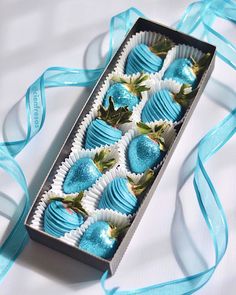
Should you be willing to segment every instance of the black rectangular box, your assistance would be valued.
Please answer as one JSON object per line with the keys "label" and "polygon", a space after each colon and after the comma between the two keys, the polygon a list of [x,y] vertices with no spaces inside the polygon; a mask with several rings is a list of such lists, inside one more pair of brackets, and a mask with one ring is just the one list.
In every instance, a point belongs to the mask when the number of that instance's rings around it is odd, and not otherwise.
{"label": "black rectangular box", "polygon": [[[204,89],[213,70],[215,61],[215,46],[209,44],[187,35],[157,23],[141,18],[139,18],[134,25],[128,34],[118,50],[104,71],[90,95],[86,103],[67,138],[41,188],[37,195],[26,220],[25,225],[31,238],[49,247],[57,250],[96,268],[102,271],[109,270],[110,274],[113,274],[122,258],[127,247],[142,217],[149,202],[152,197],[159,182],[166,168],[188,122],[199,100],[200,96]],[[115,254],[111,260],[105,260],[105,259],[93,256],[75,247],[69,245],[53,237],[42,231],[35,229],[30,226],[35,209],[37,207],[41,197],[44,192],[49,190],[56,172],[61,163],[70,153],[75,134],[83,119],[90,109],[99,90],[108,74],[112,72],[119,56],[126,43],[131,36],[141,31],[151,31],[159,33],[168,37],[173,40],[176,44],[184,44],[192,46],[200,50],[204,53],[211,53],[211,62],[201,78],[198,91],[192,103],[183,123],[178,127],[176,139],[171,147],[165,160],[159,171],[153,184],[141,205],[129,229],[120,244]]]}

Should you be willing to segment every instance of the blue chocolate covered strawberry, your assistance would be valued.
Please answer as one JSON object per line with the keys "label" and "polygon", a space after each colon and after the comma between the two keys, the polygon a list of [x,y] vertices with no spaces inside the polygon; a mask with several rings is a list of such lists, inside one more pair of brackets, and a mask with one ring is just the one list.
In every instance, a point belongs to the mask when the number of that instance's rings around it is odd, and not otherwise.
{"label": "blue chocolate covered strawberry", "polygon": [[106,259],[110,259],[115,253],[119,243],[119,239],[124,232],[126,228],[119,228],[110,222],[104,221],[97,221],[92,223],[84,233],[79,243],[79,248],[93,255],[101,257]]}
{"label": "blue chocolate covered strawberry", "polygon": [[169,90],[165,88],[153,93],[149,99],[146,103],[142,111],[141,116],[141,122],[147,123],[156,121],[161,120],[166,120],[174,122],[180,120],[183,116],[185,111],[189,104],[191,100],[195,95],[196,91],[189,92],[190,89],[189,86],[184,84],[178,93],[173,93]]}
{"label": "blue chocolate covered strawberry", "polygon": [[188,84],[194,87],[197,85],[199,75],[206,69],[209,64],[210,60],[210,53],[206,53],[197,63],[191,56],[188,60],[188,58],[179,58],[173,61],[164,74],[163,79],[171,79],[176,81],[181,84]]}
{"label": "blue chocolate covered strawberry", "polygon": [[129,54],[126,62],[125,73],[129,75],[134,74],[141,72],[150,73],[155,73],[159,71],[162,67],[164,59],[167,53],[175,44],[168,38],[163,36],[157,43],[151,46],[147,46],[147,45],[142,43],[138,45],[131,50]]}
{"label": "blue chocolate covered strawberry", "polygon": [[140,201],[138,197],[142,194],[153,180],[154,178],[154,173],[152,170],[148,170],[140,179],[136,184],[130,177],[117,177],[112,180],[106,187],[103,192],[100,200],[98,206],[99,209],[111,209],[118,212],[129,215],[130,214],[134,214],[137,210],[140,204]]}
{"label": "blue chocolate covered strawberry", "polygon": [[118,129],[118,125],[130,122],[129,118],[132,116],[132,112],[128,110],[128,107],[121,107],[115,110],[113,101],[111,97],[109,99],[109,104],[108,108],[104,108],[101,104],[98,111],[98,117],[90,123],[86,133],[84,145],[85,149],[92,149],[98,147],[107,145],[111,145],[115,143],[121,139],[122,135],[122,131]]}
{"label": "blue chocolate covered strawberry", "polygon": [[164,139],[162,135],[165,129],[169,124],[165,123],[161,125],[156,125],[153,129],[142,122],[138,122],[137,126],[141,134],[133,138],[129,144],[127,150],[127,158],[129,166],[130,171],[134,173],[141,173],[145,172],[148,168],[154,168],[163,158],[165,154]]}
{"label": "blue chocolate covered strawberry", "polygon": [[112,97],[114,104],[115,109],[122,107],[126,107],[126,105],[131,112],[135,106],[140,102],[141,94],[144,90],[145,91],[149,90],[149,88],[143,84],[148,78],[148,76],[143,74],[141,74],[136,78],[113,78],[113,79],[116,83],[112,84],[107,91],[107,92],[103,101],[103,105],[107,108],[109,104],[109,98]]}
{"label": "blue chocolate covered strawberry", "polygon": [[114,158],[106,159],[110,152],[110,149],[104,149],[97,153],[96,153],[93,159],[86,157],[78,159],[71,167],[66,176],[63,185],[63,190],[65,194],[77,193],[86,190],[95,183],[98,178],[102,175],[102,173],[114,166],[116,162]]}
{"label": "blue chocolate covered strawberry", "polygon": [[51,198],[50,202],[46,209],[44,213],[44,230],[49,234],[56,237],[61,237],[66,233],[72,230],[77,228],[83,224],[84,218],[87,214],[83,208],[81,204],[81,200],[83,196],[83,193],[80,193],[77,197],[71,196],[66,196],[65,198],[61,198],[57,197]]}

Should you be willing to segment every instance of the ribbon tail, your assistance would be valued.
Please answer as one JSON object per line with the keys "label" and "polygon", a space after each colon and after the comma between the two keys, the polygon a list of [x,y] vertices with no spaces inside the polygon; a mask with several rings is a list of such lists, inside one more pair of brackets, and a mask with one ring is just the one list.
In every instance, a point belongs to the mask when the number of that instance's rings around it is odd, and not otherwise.
{"label": "ribbon tail", "polygon": [[23,208],[17,221],[13,229],[10,234],[4,242],[0,249],[0,281],[3,279],[13,264],[15,260],[21,252],[26,244],[28,239],[24,225],[24,221],[28,212],[29,208],[29,197],[28,193],[27,184],[23,172],[18,164],[13,157],[9,155],[6,151],[0,149],[0,157],[1,155],[0,163],[0,167],[8,174],[19,184],[23,191],[25,195],[25,199],[24,201]]}
{"label": "ribbon tail", "polygon": [[203,24],[204,25],[207,39],[211,44],[215,45],[217,49],[216,50],[218,56],[227,64],[235,70],[236,70],[236,46],[223,36],[210,27],[207,21],[204,21]]}
{"label": "ribbon tail", "polygon": [[[191,276],[176,280],[133,290],[122,291],[117,290],[115,294],[120,295],[147,294],[163,294],[173,295],[192,294],[204,286],[208,282],[224,255],[227,248],[228,240],[228,227],[224,211],[210,178],[205,169],[204,164],[226,144],[236,132],[236,109],[215,127],[205,135],[198,145],[198,156],[196,166],[194,172],[194,180],[193,184],[201,211],[211,235],[215,251],[215,262],[213,266],[203,271]],[[104,281],[108,278],[104,274],[102,283],[104,288]],[[106,293],[105,294],[111,295],[107,289],[103,289]]]}
{"label": "ribbon tail", "polygon": [[[23,172],[17,163],[14,158],[31,140],[42,128],[46,117],[46,98],[45,89],[52,87],[62,87],[69,86],[86,87],[94,85],[97,81],[111,58],[113,54],[120,44],[113,41],[116,40],[123,40],[128,31],[139,16],[144,16],[141,12],[134,8],[131,8],[112,18],[110,26],[110,46],[105,64],[102,68],[84,70],[75,68],[53,67],[47,69],[28,89],[25,96],[26,111],[27,117],[27,128],[26,137],[21,140],[4,142],[0,143],[0,167],[7,173],[14,178],[21,187],[24,192],[24,206],[19,218],[12,231],[0,249],[0,281],[4,277],[24,247],[27,241],[27,235],[24,226],[24,222],[30,203],[27,185]],[[116,292],[114,288],[113,293]]]}

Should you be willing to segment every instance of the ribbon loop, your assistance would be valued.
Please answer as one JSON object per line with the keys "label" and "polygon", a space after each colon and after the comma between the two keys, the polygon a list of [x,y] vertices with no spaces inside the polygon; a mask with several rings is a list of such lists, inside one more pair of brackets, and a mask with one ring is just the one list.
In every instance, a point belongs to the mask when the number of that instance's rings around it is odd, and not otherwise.
{"label": "ribbon loop", "polygon": [[13,230],[0,248],[0,280],[2,280],[23,248],[27,240],[27,235],[24,226],[24,221],[28,211],[30,202],[28,189],[24,174],[20,167],[17,163],[14,158],[31,140],[41,129],[44,123],[46,114],[46,96],[45,89],[52,87],[64,87],[69,86],[86,87],[95,84],[105,67],[108,63],[116,50],[130,28],[139,16],[143,16],[143,14],[133,7],[111,18],[110,26],[110,46],[104,66],[98,69],[92,69],[84,70],[75,68],[55,67],[48,68],[28,89],[25,96],[26,111],[27,117],[27,129],[26,136],[23,140],[0,142],[0,167],[7,173],[15,179],[21,187],[24,193],[25,203],[19,218]]}
{"label": "ribbon loop", "polygon": [[212,26],[217,16],[227,21],[236,22],[236,2],[229,0],[224,1],[222,0],[203,0],[205,1],[200,1],[190,4],[185,13],[177,25],[177,29],[186,33],[191,34],[197,37],[203,38],[205,37],[207,41],[217,47],[217,55],[225,62],[234,69],[236,70],[236,46],[218,32],[212,28]]}
{"label": "ribbon loop", "polygon": [[[0,143],[0,168],[13,177],[20,186],[25,194],[25,202],[19,218],[13,230],[0,249],[0,281],[4,277],[23,248],[27,240],[27,236],[23,223],[29,207],[29,195],[26,181],[22,170],[14,158],[30,141],[40,130],[43,126],[46,114],[46,96],[45,89],[52,87],[81,86],[89,86],[95,83],[121,43],[128,31],[139,16],[145,16],[135,8],[131,8],[111,18],[110,26],[110,34],[109,49],[103,67],[96,69],[85,70],[73,68],[53,67],[46,70],[27,90],[25,97],[27,116],[27,133],[24,139],[16,141],[9,141]],[[122,291],[117,288],[109,289],[104,288],[108,273],[106,271],[101,279],[102,287],[106,295],[121,294],[191,294],[206,284],[211,277],[223,257],[227,247],[228,239],[228,230],[225,215],[221,203],[205,167],[206,161],[222,148],[236,132],[236,109],[208,133],[200,142],[198,146],[198,154],[193,183],[200,208],[211,235],[215,251],[215,261],[214,265],[203,271],[189,277],[128,291]],[[199,31],[211,43],[216,44],[218,56],[236,71],[236,46],[218,32],[213,29],[212,25],[216,16],[232,22],[236,22],[236,2],[231,0],[206,0],[195,2],[189,5],[177,26],[178,29],[186,33],[199,34]]]}

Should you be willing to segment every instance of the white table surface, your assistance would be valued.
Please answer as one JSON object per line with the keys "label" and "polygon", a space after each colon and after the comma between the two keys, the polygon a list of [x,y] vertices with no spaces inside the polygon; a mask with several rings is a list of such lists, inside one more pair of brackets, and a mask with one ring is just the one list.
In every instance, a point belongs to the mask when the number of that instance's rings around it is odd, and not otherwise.
{"label": "white table surface", "polygon": [[[172,24],[179,18],[190,1],[159,0],[127,1],[102,0],[98,1],[54,0],[47,1],[13,0],[0,0],[0,92],[1,102],[0,115],[1,127],[5,124],[14,136],[16,131],[10,128],[9,121],[19,119],[13,111],[9,116],[8,112],[23,94],[29,85],[49,66],[58,65],[84,68],[95,67],[99,62],[98,47],[102,44],[101,54],[105,53],[107,39],[103,36],[108,29],[111,16],[134,5],[152,19],[168,25]],[[235,72],[221,61],[217,60],[214,73],[189,123],[155,194],[124,256],[116,273],[108,282],[109,288],[118,285],[123,289],[136,288],[182,277],[186,274],[202,270],[205,264],[211,266],[214,260],[213,249],[209,234],[201,216],[192,185],[192,178],[184,184],[180,193],[186,225],[180,217],[180,206],[175,207],[177,186],[183,175],[182,165],[187,156],[202,136],[228,113],[228,109],[236,107],[235,92],[225,89],[220,82],[235,89]],[[101,273],[92,268],[37,243],[30,241],[0,286],[0,295],[81,294],[85,295],[102,294],[99,282]],[[31,196],[34,197],[74,121],[88,95],[90,90],[76,88],[70,89],[49,89],[47,99],[47,118],[42,131],[32,141],[17,158],[24,171],[28,181]],[[219,194],[226,213],[229,226],[229,246],[226,254],[211,280],[198,294],[225,294],[232,295],[236,293],[236,205],[235,198],[236,152],[236,138],[232,139],[206,166]],[[0,179],[1,197],[9,194],[18,204],[22,198],[22,192],[10,178],[1,173]],[[0,219],[0,237],[2,242],[11,227],[10,220],[2,215]],[[182,269],[174,252],[180,253],[186,260],[196,262],[190,268]],[[220,30],[232,38],[235,28],[219,23]],[[0,210],[4,210],[4,203],[0,198]],[[3,121],[8,113],[8,121]]]}

